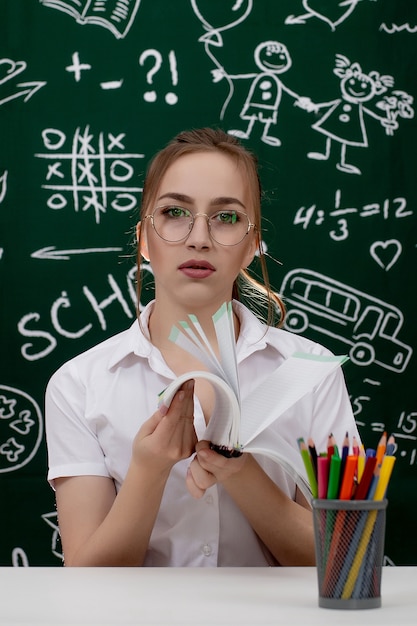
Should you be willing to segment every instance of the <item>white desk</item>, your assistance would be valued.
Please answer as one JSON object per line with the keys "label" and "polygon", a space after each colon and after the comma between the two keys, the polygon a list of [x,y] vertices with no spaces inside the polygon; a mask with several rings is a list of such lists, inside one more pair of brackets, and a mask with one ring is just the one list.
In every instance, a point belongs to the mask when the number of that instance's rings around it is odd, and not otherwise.
{"label": "white desk", "polygon": [[342,611],[318,607],[316,569],[312,568],[227,568],[223,569],[165,568],[0,568],[0,624],[27,626],[40,625],[106,625],[121,626],[125,624],[169,626],[177,625],[210,626],[236,625],[243,626],[286,625],[321,626],[338,624],[392,626],[415,625],[417,621],[417,567],[385,567],[382,576],[382,607],[375,609]]}

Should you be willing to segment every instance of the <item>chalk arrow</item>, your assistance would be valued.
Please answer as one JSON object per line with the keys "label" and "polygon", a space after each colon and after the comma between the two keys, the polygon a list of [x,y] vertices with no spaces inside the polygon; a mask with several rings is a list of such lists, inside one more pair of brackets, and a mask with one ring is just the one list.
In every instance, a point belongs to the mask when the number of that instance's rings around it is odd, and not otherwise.
{"label": "chalk arrow", "polygon": [[22,90],[17,92],[0,100],[0,106],[12,100],[22,97],[24,98],[24,102],[27,102],[36,92],[47,84],[46,81],[34,81],[30,82],[21,83],[17,84],[17,88]]}
{"label": "chalk arrow", "polygon": [[307,19],[310,19],[313,15],[310,13],[298,16],[290,15],[285,19],[285,24],[293,25],[296,24],[305,24]]}
{"label": "chalk arrow", "polygon": [[94,248],[80,249],[58,250],[53,246],[49,246],[36,251],[31,254],[32,259],[33,258],[51,260],[70,260],[71,256],[83,254],[116,252],[120,252],[124,249],[120,247]]}

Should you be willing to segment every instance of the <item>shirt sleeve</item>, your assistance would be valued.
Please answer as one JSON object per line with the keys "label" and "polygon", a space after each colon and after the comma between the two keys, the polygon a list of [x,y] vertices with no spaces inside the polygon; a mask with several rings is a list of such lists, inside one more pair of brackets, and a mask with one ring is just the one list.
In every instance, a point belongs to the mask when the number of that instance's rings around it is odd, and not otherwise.
{"label": "shirt sleeve", "polygon": [[69,362],[60,368],[51,378],[47,387],[45,401],[45,424],[48,455],[48,480],[53,488],[55,478],[62,477],[88,475],[109,476],[102,450],[96,434],[86,418],[86,390],[78,375],[76,366],[73,362]]}
{"label": "shirt sleeve", "polygon": [[328,436],[333,433],[338,445],[342,445],[343,440],[347,432],[351,442],[354,436],[361,442],[360,436],[358,431],[346,385],[342,367],[339,367],[317,387],[313,396],[313,416],[312,429],[310,434],[314,441],[318,452],[326,452]]}

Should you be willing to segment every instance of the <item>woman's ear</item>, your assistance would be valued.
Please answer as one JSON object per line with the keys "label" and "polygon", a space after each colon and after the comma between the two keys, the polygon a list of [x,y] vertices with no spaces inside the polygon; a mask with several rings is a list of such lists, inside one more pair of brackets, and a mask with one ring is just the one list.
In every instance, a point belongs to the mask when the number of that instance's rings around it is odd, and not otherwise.
{"label": "woman's ear", "polygon": [[138,222],[136,226],[136,240],[140,246],[140,253],[143,258],[147,261],[149,262],[149,257],[148,248],[145,229],[142,232],[141,226],[141,222]]}
{"label": "woman's ear", "polygon": [[255,235],[252,239],[248,247],[248,249],[244,259],[242,263],[242,269],[246,269],[252,262],[255,256],[255,255],[259,248],[259,237],[258,233],[255,233]]}

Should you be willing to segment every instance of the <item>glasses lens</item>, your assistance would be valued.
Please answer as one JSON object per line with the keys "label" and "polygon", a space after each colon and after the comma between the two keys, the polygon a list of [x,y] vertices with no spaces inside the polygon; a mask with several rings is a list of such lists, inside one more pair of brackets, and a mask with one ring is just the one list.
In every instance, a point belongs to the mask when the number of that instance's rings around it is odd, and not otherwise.
{"label": "glasses lens", "polygon": [[248,217],[245,213],[234,210],[225,210],[216,213],[209,218],[210,230],[213,239],[217,242],[223,245],[235,245],[241,242],[249,231],[250,225]]}
{"label": "glasses lens", "polygon": [[191,212],[185,208],[173,205],[158,207],[153,214],[153,225],[155,230],[160,237],[165,240],[171,242],[181,241],[187,237],[192,227],[193,220]]}

